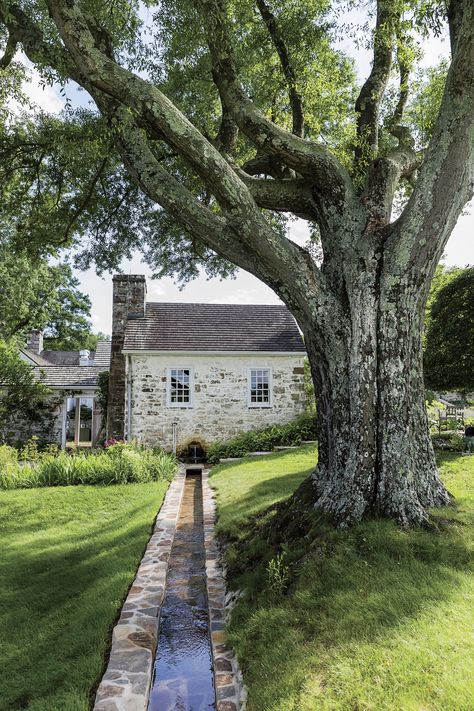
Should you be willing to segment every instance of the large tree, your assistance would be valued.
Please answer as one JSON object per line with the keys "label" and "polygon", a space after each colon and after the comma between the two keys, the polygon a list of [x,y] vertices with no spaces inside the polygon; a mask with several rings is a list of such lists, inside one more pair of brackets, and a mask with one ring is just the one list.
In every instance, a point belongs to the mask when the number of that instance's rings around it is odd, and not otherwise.
{"label": "large tree", "polygon": [[[49,81],[75,80],[93,99],[99,115],[93,135],[102,135],[102,143],[86,171],[87,143],[78,143],[83,180],[48,193],[60,160],[39,141],[41,185],[49,196],[49,215],[60,214],[66,233],[83,230],[88,220],[98,236],[91,253],[107,259],[117,213],[135,196],[120,225],[124,250],[133,242],[133,215],[144,209],[142,240],[155,257],[192,253],[212,268],[217,256],[254,274],[274,290],[294,314],[304,334],[318,401],[319,456],[312,501],[345,526],[372,512],[417,525],[426,519],[428,507],[450,501],[437,472],[424,409],[421,335],[429,283],[461,210],[472,195],[474,150],[474,0],[377,0],[371,71],[350,105],[351,71],[329,41],[334,27],[350,35],[338,4],[321,0],[162,0],[152,12],[149,9],[147,33],[141,32],[135,3],[88,0],[0,1],[0,20],[6,28],[4,66],[20,44],[28,58]],[[415,54],[413,31],[448,23],[452,55],[428,146],[403,121]],[[284,236],[278,214],[302,216],[319,236],[322,262]],[[23,176],[36,169],[21,162],[11,192],[15,196]],[[21,153],[22,136],[10,135],[13,165]],[[59,154],[73,133],[65,120]],[[398,76],[399,89],[394,95],[392,77]],[[396,199],[398,219],[391,220]]]}

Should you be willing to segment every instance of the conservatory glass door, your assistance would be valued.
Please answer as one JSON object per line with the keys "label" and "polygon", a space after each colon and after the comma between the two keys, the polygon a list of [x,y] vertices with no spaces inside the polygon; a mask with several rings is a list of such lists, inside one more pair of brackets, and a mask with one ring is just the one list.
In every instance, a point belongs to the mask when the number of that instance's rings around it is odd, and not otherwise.
{"label": "conservatory glass door", "polygon": [[65,443],[66,447],[78,446],[85,447],[91,447],[93,439],[93,429],[94,399],[91,397],[68,397],[66,404]]}

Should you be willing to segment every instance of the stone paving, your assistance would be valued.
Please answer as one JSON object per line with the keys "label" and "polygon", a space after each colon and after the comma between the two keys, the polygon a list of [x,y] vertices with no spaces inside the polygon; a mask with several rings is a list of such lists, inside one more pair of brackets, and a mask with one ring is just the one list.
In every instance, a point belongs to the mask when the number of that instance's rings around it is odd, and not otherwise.
{"label": "stone paving", "polygon": [[206,573],[212,650],[213,656],[217,703],[217,711],[243,711],[245,706],[246,694],[236,655],[227,643],[225,630],[226,614],[226,586],[222,568],[219,562],[219,553],[214,533],[214,528],[216,517],[216,506],[214,498],[214,493],[209,484],[209,470],[203,470],[202,475],[204,522],[204,542],[206,561]]}
{"label": "stone paving", "polygon": [[[170,557],[176,534],[186,475],[183,468],[171,483],[156,522],[154,530],[132,586],[124,604],[119,621],[114,629],[109,664],[97,692],[94,711],[147,711],[149,702],[161,614],[164,601]],[[202,475],[204,542],[207,594],[213,670],[217,701],[216,711],[243,711],[245,704],[245,690],[235,654],[227,643],[224,629],[226,618],[226,587],[214,534],[214,528],[216,509],[212,491],[208,481],[208,471],[204,470]],[[171,568],[169,577],[172,583],[173,574]],[[185,711],[195,710],[190,706]]]}
{"label": "stone paving", "polygon": [[148,711],[175,711],[179,709],[197,711],[215,711],[216,705],[212,654],[209,630],[209,620],[205,568],[202,488],[200,471],[191,475],[188,470],[168,571],[165,600],[162,607],[153,683],[150,696]]}
{"label": "stone paving", "polygon": [[185,479],[184,469],[176,475],[167,492],[144,556],[140,564],[136,577],[123,606],[120,618],[113,632],[111,652],[108,666],[97,691],[94,711],[145,711],[147,707],[157,642],[160,612],[164,594],[170,553],[175,532]]}

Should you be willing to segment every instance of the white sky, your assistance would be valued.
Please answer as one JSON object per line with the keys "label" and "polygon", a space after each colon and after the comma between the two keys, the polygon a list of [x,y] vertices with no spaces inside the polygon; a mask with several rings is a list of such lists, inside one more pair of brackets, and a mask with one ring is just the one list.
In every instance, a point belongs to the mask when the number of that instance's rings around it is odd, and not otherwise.
{"label": "white sky", "polygon": [[[171,278],[165,278],[158,281],[152,281],[150,268],[141,262],[140,255],[136,254],[132,260],[124,260],[121,266],[124,274],[143,274],[147,275],[148,301],[162,301],[275,304],[280,302],[272,290],[247,272],[239,270],[236,278],[223,281],[216,279],[208,280],[202,276],[185,286],[180,292]],[[111,274],[107,274],[100,278],[91,270],[77,273],[83,291],[90,296],[92,303],[91,317],[94,330],[99,330],[107,333],[111,333],[111,311],[112,285]],[[444,262],[447,266],[457,265],[461,266],[474,265],[474,210],[468,206],[458,222],[446,247]],[[31,99],[45,110],[55,113],[63,107],[64,101],[55,88],[48,86],[44,87],[40,86],[37,75],[33,69],[31,81],[26,88]],[[447,56],[449,52],[447,40],[431,38],[424,48],[423,66],[431,66],[437,64],[443,56]],[[361,81],[370,69],[370,57],[364,49],[356,50],[348,40],[341,42],[341,46],[355,58],[357,70]],[[301,243],[306,241],[307,227],[305,222],[299,220],[291,223],[290,232],[292,238]],[[86,96],[82,94],[82,102]]]}

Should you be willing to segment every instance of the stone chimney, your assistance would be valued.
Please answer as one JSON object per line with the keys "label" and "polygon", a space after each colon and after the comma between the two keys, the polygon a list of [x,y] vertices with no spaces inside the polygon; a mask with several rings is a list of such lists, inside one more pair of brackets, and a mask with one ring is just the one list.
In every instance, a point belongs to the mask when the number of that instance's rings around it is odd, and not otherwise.
{"label": "stone chimney", "polygon": [[43,351],[43,331],[36,329],[29,334],[28,339],[26,344],[26,348],[32,352],[38,355]]}
{"label": "stone chimney", "polygon": [[107,434],[108,438],[124,439],[125,433],[126,359],[122,352],[126,325],[129,318],[141,318],[145,317],[146,299],[146,283],[144,275],[114,275],[113,280],[112,340],[111,345],[111,357],[109,383],[107,426]]}

